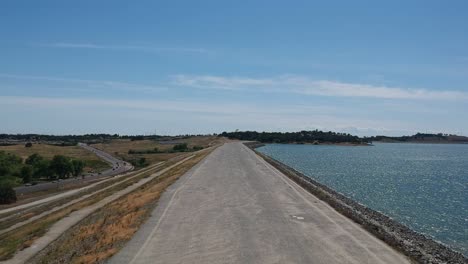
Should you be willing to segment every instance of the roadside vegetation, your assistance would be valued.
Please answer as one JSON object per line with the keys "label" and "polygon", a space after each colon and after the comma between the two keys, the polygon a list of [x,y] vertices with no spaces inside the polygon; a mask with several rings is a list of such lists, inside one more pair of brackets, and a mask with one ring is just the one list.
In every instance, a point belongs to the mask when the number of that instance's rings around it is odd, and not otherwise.
{"label": "roadside vegetation", "polygon": [[124,246],[125,242],[127,242],[150,215],[151,212],[157,204],[159,198],[166,188],[176,181],[176,180],[207,155],[210,151],[206,151],[196,154],[197,156],[186,162],[170,170],[146,184],[136,191],[129,194],[115,201],[86,218],[79,224],[69,230],[57,240],[51,244],[42,252],[31,261],[31,263],[102,263]]}

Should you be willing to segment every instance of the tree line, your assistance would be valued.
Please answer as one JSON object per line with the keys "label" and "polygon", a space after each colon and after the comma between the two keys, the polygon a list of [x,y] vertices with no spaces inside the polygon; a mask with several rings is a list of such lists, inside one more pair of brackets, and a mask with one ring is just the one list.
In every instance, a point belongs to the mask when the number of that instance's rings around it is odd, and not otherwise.
{"label": "tree line", "polygon": [[247,131],[225,132],[218,135],[232,139],[244,140],[253,141],[258,141],[264,143],[362,143],[367,141],[362,138],[345,133],[339,133],[330,131],[326,132],[317,130],[311,131],[289,132],[267,132]]}
{"label": "tree line", "polygon": [[0,151],[0,204],[12,203],[16,201],[16,194],[13,187],[22,183],[29,183],[33,181],[41,180],[64,179],[72,176],[76,177],[83,173],[85,162],[78,159],[74,159],[61,155],[56,155],[50,160],[46,159],[38,154],[32,154],[24,160],[20,157],[14,154]]}
{"label": "tree line", "polygon": [[72,176],[77,177],[82,173],[85,166],[85,162],[78,159],[74,159],[61,155],[56,155],[50,160],[46,159],[38,154],[32,154],[24,160],[20,157],[16,155],[2,151],[0,151],[0,182],[7,183],[14,185],[18,183],[28,183],[34,180],[43,180],[64,179]]}
{"label": "tree line", "polygon": [[365,139],[368,141],[380,141],[401,142],[418,142],[422,141],[435,142],[468,142],[468,137],[455,135],[456,134],[436,133],[438,134],[426,133],[416,133],[416,134],[409,136],[392,137],[388,136],[381,136],[383,135],[368,137]]}

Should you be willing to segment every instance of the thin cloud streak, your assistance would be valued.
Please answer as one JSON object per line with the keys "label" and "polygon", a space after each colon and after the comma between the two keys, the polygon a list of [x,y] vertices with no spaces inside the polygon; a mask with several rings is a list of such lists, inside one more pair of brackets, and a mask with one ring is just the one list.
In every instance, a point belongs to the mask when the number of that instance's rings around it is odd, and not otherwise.
{"label": "thin cloud streak", "polygon": [[150,92],[161,91],[165,91],[169,88],[165,87],[133,83],[117,81],[101,80],[90,80],[86,79],[66,78],[43,76],[16,75],[10,74],[0,74],[0,78],[16,79],[21,80],[33,80],[51,82],[65,83],[69,83],[81,85],[85,86],[91,89],[95,89],[99,88],[104,89],[112,89],[121,90],[138,91]]}
{"label": "thin cloud streak", "polygon": [[178,53],[176,52],[189,53],[206,53],[210,52],[206,49],[200,48],[175,47],[161,47],[138,45],[104,45],[89,43],[75,43],[59,42],[57,43],[41,44],[37,46],[53,48],[76,49],[90,49],[103,50],[126,51],[154,52],[156,53],[171,52]]}
{"label": "thin cloud streak", "polygon": [[374,85],[349,83],[327,80],[315,80],[307,77],[292,75],[287,75],[270,78],[257,78],[229,77],[205,75],[200,76],[186,75],[172,75],[174,85],[204,89],[216,89],[238,91],[243,91],[253,89],[264,92],[280,92],[312,95],[342,97],[361,97],[386,99],[439,100],[468,100],[468,93],[463,91],[456,91],[450,90],[444,91],[440,91],[424,89],[407,89],[396,87],[378,86]]}
{"label": "thin cloud streak", "polygon": [[29,106],[34,107],[44,107],[48,108],[53,107],[110,107],[156,111],[187,112],[207,113],[216,115],[218,114],[229,115],[250,114],[254,113],[259,114],[290,115],[307,115],[312,112],[319,113],[326,113],[335,112],[334,108],[326,106],[322,107],[318,106],[308,106],[304,105],[288,106],[283,110],[276,109],[268,107],[262,107],[254,105],[234,103],[219,103],[185,100],[139,100],[109,99],[79,98],[32,97],[23,96],[0,96],[0,103],[4,105],[8,104]]}

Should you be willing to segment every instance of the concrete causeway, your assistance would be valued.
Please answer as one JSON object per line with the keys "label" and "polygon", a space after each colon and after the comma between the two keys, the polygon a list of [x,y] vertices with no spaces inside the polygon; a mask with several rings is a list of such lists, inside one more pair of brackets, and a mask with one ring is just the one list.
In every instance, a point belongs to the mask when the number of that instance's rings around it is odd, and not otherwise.
{"label": "concrete causeway", "polygon": [[151,217],[140,229],[129,243],[116,255],[110,259],[110,263],[324,263],[411,263],[406,257],[372,235],[361,227],[337,212],[328,205],[306,191],[270,165],[241,143],[228,143],[213,151],[210,155],[188,172],[165,192]]}

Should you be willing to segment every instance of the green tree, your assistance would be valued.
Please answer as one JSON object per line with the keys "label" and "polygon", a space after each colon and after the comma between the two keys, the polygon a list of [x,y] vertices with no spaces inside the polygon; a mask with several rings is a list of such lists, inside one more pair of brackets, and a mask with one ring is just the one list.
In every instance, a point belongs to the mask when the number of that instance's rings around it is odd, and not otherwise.
{"label": "green tree", "polygon": [[194,146],[193,149],[195,151],[201,150],[204,148],[201,146]]}
{"label": "green tree", "polygon": [[178,144],[173,147],[174,152],[175,151],[182,152],[188,150],[188,146],[187,143],[180,143],[182,144]]}
{"label": "green tree", "polygon": [[19,171],[22,166],[22,160],[20,157],[13,154],[7,153],[3,151],[0,151],[0,176],[14,176],[19,175]]}
{"label": "green tree", "polygon": [[29,148],[32,147],[32,143],[30,142],[29,142],[25,144],[25,147]]}
{"label": "green tree", "polygon": [[6,176],[10,174],[11,172],[11,165],[8,161],[8,160],[6,156],[7,155],[4,151],[0,152],[0,176]]}
{"label": "green tree", "polygon": [[50,168],[50,161],[46,160],[41,160],[35,163],[34,162],[33,171],[33,178],[52,178],[53,174],[53,173]]}
{"label": "green tree", "polygon": [[140,166],[145,166],[146,164],[146,158],[142,157],[138,160],[139,167]]}
{"label": "green tree", "polygon": [[54,174],[58,175],[59,178],[62,179],[66,177],[73,172],[72,169],[72,164],[69,158],[62,155],[55,155],[52,160],[50,164],[50,168]]}
{"label": "green tree", "polygon": [[25,162],[26,164],[34,166],[38,163],[43,160],[43,157],[36,153],[35,153],[31,155],[25,160]]}
{"label": "green tree", "polygon": [[7,204],[16,202],[17,199],[15,190],[13,188],[11,185],[2,184],[1,186],[0,184],[0,204]]}
{"label": "green tree", "polygon": [[31,182],[33,171],[31,166],[30,165],[26,165],[22,167],[20,173],[22,180],[23,178],[23,183],[27,183]]}
{"label": "green tree", "polygon": [[73,160],[71,161],[72,165],[72,173],[74,177],[76,177],[80,175],[83,171],[85,165],[83,161],[79,160]]}

